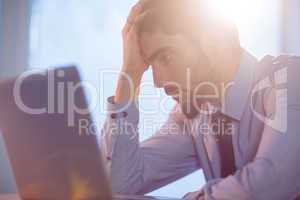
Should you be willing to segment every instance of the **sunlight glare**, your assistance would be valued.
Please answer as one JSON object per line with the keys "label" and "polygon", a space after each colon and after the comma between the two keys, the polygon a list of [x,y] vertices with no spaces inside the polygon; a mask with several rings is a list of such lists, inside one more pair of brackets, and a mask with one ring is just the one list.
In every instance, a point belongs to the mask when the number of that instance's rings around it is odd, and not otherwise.
{"label": "sunlight glare", "polygon": [[258,0],[210,0],[210,4],[215,11],[227,19],[233,21],[239,26],[243,26],[248,25],[254,22],[256,19],[260,10],[260,1]]}

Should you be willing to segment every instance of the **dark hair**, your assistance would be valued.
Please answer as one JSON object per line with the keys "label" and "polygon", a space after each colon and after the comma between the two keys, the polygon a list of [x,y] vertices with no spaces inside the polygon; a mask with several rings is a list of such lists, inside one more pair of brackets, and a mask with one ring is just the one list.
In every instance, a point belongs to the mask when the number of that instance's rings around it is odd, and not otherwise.
{"label": "dark hair", "polygon": [[189,27],[201,26],[201,22],[200,18],[196,19],[194,14],[188,11],[189,5],[194,2],[195,4],[198,0],[148,0],[143,5],[143,11],[137,23],[138,33],[146,32],[150,32],[159,29],[169,34],[173,34],[184,31],[187,31]]}
{"label": "dark hair", "polygon": [[224,23],[223,19],[213,13],[209,5],[209,0],[146,0],[143,6],[143,11],[136,23],[138,34],[140,35],[145,32],[152,32],[156,30],[160,30],[168,34],[183,33],[195,37],[197,37],[204,32],[215,33],[219,34],[221,38],[225,38],[223,39],[229,41],[233,48],[240,48],[239,38],[237,29],[234,24]]}

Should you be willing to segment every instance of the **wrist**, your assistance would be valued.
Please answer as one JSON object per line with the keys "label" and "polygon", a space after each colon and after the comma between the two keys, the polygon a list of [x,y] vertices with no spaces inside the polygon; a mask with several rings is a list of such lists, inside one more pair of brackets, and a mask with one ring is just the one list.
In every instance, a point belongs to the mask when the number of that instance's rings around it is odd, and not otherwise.
{"label": "wrist", "polygon": [[142,77],[142,75],[132,72],[125,71],[121,71],[121,72],[118,79],[116,91],[115,95],[115,99],[114,99],[116,103],[120,103],[120,102],[136,100],[138,96],[139,92],[139,88]]}
{"label": "wrist", "polygon": [[131,68],[127,67],[123,67],[121,71],[121,73],[124,77],[132,79],[134,81],[141,80],[141,79],[143,75],[144,71],[140,70],[137,70],[142,67],[133,67]]}
{"label": "wrist", "polygon": [[126,71],[122,70],[119,76],[118,81],[118,82],[127,84],[127,86],[131,88],[135,88],[139,87],[143,74],[144,73],[140,73],[135,71]]}

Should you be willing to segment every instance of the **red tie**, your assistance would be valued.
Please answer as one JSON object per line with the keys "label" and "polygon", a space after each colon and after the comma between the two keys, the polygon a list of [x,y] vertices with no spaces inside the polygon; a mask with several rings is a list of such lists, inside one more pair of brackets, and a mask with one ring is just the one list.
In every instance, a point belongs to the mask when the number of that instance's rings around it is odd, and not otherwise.
{"label": "red tie", "polygon": [[212,115],[212,121],[214,122],[218,121],[220,122],[224,122],[224,130],[222,130],[217,134],[216,135],[217,139],[217,143],[219,147],[221,162],[221,178],[225,178],[230,175],[234,174],[236,170],[235,163],[234,152],[233,150],[232,135],[234,133],[230,133],[227,128],[229,124],[233,122],[233,119],[232,119],[218,111]]}

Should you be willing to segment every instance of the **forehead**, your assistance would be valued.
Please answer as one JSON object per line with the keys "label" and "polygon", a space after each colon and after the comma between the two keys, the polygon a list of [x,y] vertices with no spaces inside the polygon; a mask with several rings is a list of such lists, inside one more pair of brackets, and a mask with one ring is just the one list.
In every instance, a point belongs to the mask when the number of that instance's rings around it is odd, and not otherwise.
{"label": "forehead", "polygon": [[178,48],[182,48],[185,43],[186,43],[185,38],[181,35],[183,34],[175,34],[173,35],[167,34],[161,31],[157,30],[158,31],[142,33],[140,39],[140,43],[142,50],[144,56],[148,59],[156,52],[163,48],[167,48],[166,47],[175,49]]}

